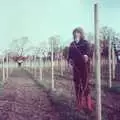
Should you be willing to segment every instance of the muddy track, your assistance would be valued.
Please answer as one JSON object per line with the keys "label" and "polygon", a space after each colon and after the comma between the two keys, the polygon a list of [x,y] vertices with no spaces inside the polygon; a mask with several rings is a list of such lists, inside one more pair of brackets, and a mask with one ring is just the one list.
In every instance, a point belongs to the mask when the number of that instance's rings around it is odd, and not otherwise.
{"label": "muddy track", "polygon": [[38,87],[34,81],[31,78],[25,71],[20,69],[16,69],[8,80],[7,84],[3,87],[3,89],[2,93],[0,97],[0,120],[58,120],[59,116],[56,112],[54,108],[48,98],[47,94],[44,90],[43,88]]}

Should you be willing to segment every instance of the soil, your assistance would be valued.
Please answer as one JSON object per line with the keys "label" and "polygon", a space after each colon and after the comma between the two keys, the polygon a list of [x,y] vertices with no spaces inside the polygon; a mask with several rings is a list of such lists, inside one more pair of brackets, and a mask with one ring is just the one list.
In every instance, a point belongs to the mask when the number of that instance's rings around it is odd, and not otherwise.
{"label": "soil", "polygon": [[[55,82],[55,89],[53,92],[51,89],[51,69],[43,69],[43,79],[41,82],[39,79],[39,70],[37,70],[36,78],[39,82],[41,84],[47,89],[51,90],[48,95],[52,103],[55,107],[56,111],[59,113],[60,117],[61,120],[96,120],[95,113],[96,115],[95,109],[91,114],[87,114],[82,111],[77,111],[76,107],[75,96],[74,88],[74,84],[72,80],[72,72],[67,70],[67,68],[64,72],[62,76],[61,73],[60,68],[55,67],[55,72],[54,76]],[[117,87],[120,83],[120,81],[113,81],[113,86],[114,88],[109,89],[107,86],[107,82],[109,78],[106,76],[107,74],[108,76],[107,70],[105,75],[103,76],[102,81],[102,87],[101,85],[102,91],[102,116],[103,120],[119,120],[120,118],[120,94],[119,96],[120,91],[115,89],[117,88]],[[96,97],[95,86],[95,80],[94,76],[91,75],[91,94],[95,102]]]}
{"label": "soil", "polygon": [[[35,70],[36,69],[28,68],[28,67],[23,70],[22,68],[16,69],[12,72],[14,73],[9,77],[7,84],[3,87],[3,91],[0,97],[0,120],[96,120],[96,113],[95,108],[93,112],[89,114],[84,112],[83,110],[79,111],[77,110],[76,105],[74,86],[74,84],[72,80],[72,71],[68,70],[65,66],[61,75],[60,66],[55,66],[54,78],[55,82],[55,89],[51,89],[52,84],[52,80],[51,67],[44,67],[42,70],[42,81],[40,81],[40,72],[38,68]],[[115,88],[119,88],[120,81],[112,81],[113,83],[113,87],[109,90],[107,86],[108,76],[108,71],[107,67],[103,67],[107,69],[101,69],[106,71],[102,71],[102,87],[101,85],[102,91],[102,119],[105,120],[120,120],[120,90]],[[95,85],[95,79],[92,71],[91,73],[90,81],[91,85],[91,94],[93,98],[94,102],[96,98]]]}
{"label": "soil", "polygon": [[31,78],[24,70],[20,69],[15,69],[12,74],[7,81],[7,82],[3,87],[3,91],[1,92],[0,101],[0,120],[59,120],[58,114],[55,110],[48,98],[46,91],[44,91],[44,89],[37,86],[36,84]]}

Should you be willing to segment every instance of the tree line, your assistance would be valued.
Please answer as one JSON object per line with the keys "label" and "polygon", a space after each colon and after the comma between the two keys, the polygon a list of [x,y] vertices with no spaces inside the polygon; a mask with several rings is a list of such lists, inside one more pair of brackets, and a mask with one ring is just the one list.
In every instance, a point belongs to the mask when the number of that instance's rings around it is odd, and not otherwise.
{"label": "tree line", "polygon": [[[10,48],[9,53],[6,53],[11,57],[17,62],[20,58],[26,59],[29,58],[24,56],[32,56],[34,59],[34,56],[38,56],[39,59],[40,54],[45,59],[44,57],[46,56],[48,58],[46,59],[51,59],[51,47],[53,50],[54,60],[58,54],[58,59],[59,57],[59,53],[62,53],[63,56],[66,60],[68,55],[69,46],[62,45],[62,41],[60,35],[54,35],[50,37],[49,37],[47,42],[46,44],[43,40],[38,46],[34,46],[33,44],[30,44],[31,42],[28,37],[25,36],[15,40],[12,40],[11,45],[10,43]],[[108,53],[109,41],[110,40],[112,45],[118,44],[119,39],[120,35],[120,34],[116,32],[111,28],[107,26],[105,26],[100,29],[100,35],[99,37],[101,49],[101,56],[106,57],[108,57]],[[87,38],[90,44],[91,51],[90,52],[91,58],[93,55],[93,53],[95,49],[95,45],[94,42],[92,43],[91,41],[94,41],[94,34],[93,34],[89,32],[87,35]],[[46,55],[45,54],[46,52]]]}

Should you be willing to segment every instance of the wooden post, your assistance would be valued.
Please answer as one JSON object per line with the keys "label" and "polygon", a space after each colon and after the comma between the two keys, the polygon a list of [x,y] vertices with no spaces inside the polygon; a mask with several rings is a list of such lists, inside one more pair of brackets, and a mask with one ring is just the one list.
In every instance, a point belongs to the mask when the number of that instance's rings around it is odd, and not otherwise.
{"label": "wooden post", "polygon": [[36,80],[36,56],[35,54],[34,61],[34,77]]}
{"label": "wooden post", "polygon": [[6,74],[6,79],[8,79],[9,73],[9,57],[7,53],[6,65],[7,63]]}
{"label": "wooden post", "polygon": [[95,33],[95,70],[96,74],[95,72],[96,76],[96,93],[97,91],[96,96],[96,120],[102,120],[101,111],[101,76],[100,61],[100,48],[99,33],[99,28],[98,13],[98,3],[95,3],[94,6],[94,25],[95,29],[94,27]]}
{"label": "wooden post", "polygon": [[53,39],[52,39],[51,52],[51,56],[52,68],[52,89],[54,90],[55,89],[54,86],[54,63],[53,59],[54,55],[53,57],[54,50],[53,43]]}
{"label": "wooden post", "polygon": [[115,60],[116,58],[115,57],[114,46],[112,46],[112,78],[114,81],[115,77]]}
{"label": "wooden post", "polygon": [[13,66],[9,57],[9,66],[10,64],[9,69],[9,74],[11,74],[12,68]]}
{"label": "wooden post", "polygon": [[34,57],[32,57],[32,73],[34,77]]}
{"label": "wooden post", "polygon": [[5,66],[4,61],[4,57],[2,58],[2,62],[3,66],[2,64],[2,70],[3,72],[2,77],[3,81],[1,82],[5,83]]}
{"label": "wooden post", "polygon": [[39,60],[40,64],[39,62],[40,66],[39,65],[40,72],[40,81],[42,81],[42,62],[41,64],[42,60],[40,55],[40,62]]}
{"label": "wooden post", "polygon": [[61,70],[61,76],[63,76],[63,68],[62,63],[63,65],[63,59],[62,52],[60,52],[60,58]]}
{"label": "wooden post", "polygon": [[23,66],[26,71],[26,61],[23,61]]}
{"label": "wooden post", "polygon": [[25,69],[27,70],[27,60],[24,61],[25,65]]}
{"label": "wooden post", "polygon": [[28,70],[30,73],[30,69],[31,65],[30,67],[31,61],[29,57],[28,59],[29,61],[28,66]]}
{"label": "wooden post", "polygon": [[109,82],[108,85],[110,89],[112,86],[112,75],[111,77],[112,73],[111,69],[112,71],[111,66],[111,37],[109,37],[108,41],[109,39],[109,50],[108,54],[109,58]]}
{"label": "wooden post", "polygon": [[57,52],[56,57],[57,61],[56,62],[56,67],[59,71],[59,52]]}
{"label": "wooden post", "polygon": [[30,68],[29,67],[30,61],[28,57],[27,60],[27,70],[29,71]]}
{"label": "wooden post", "polygon": [[29,58],[29,70],[31,73],[31,58]]}
{"label": "wooden post", "polygon": [[29,72],[31,72],[31,58],[29,56],[29,67],[28,65],[29,69]]}
{"label": "wooden post", "polygon": [[12,63],[12,66],[10,66],[10,73],[11,75],[15,66],[14,65],[14,61],[10,59],[9,63],[10,62],[11,65]]}

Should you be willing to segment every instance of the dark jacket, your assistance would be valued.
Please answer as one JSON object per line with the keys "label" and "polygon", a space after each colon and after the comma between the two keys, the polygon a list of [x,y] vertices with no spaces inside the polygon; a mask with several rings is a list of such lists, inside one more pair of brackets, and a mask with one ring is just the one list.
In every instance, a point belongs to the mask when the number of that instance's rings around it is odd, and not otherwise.
{"label": "dark jacket", "polygon": [[71,58],[72,59],[75,65],[83,65],[84,61],[84,59],[83,55],[88,55],[89,58],[90,56],[90,49],[88,41],[84,40],[80,40],[77,44],[75,41],[72,42],[69,48],[68,62]]}

